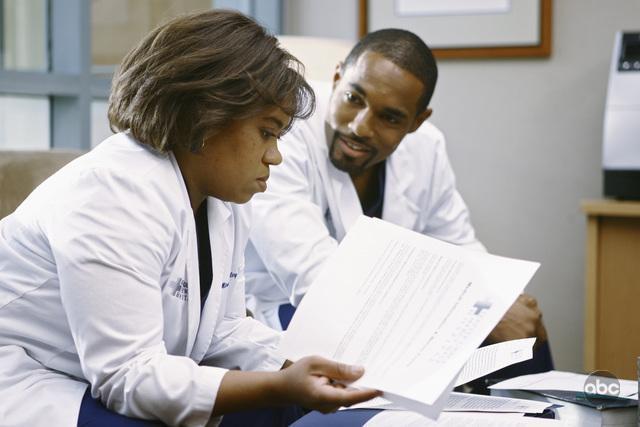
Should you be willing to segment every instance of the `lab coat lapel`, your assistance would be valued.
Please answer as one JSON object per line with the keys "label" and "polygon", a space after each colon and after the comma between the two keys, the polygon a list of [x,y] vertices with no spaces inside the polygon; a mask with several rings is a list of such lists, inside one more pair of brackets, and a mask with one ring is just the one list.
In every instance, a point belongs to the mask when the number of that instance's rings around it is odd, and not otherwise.
{"label": "lab coat lapel", "polygon": [[328,191],[331,193],[327,195],[328,205],[338,241],[343,239],[346,233],[362,213],[362,209],[354,186],[349,175],[346,173],[337,169],[330,161],[327,153],[326,158],[328,174],[330,185]]}
{"label": "lab coat lapel", "polygon": [[186,235],[188,254],[186,261],[186,265],[187,275],[186,279],[188,284],[188,331],[186,351],[186,355],[190,354],[194,345],[200,321],[200,295],[199,272],[198,259],[197,238],[195,228],[195,220],[192,214],[188,221],[189,225]]}
{"label": "lab coat lapel", "polygon": [[349,175],[346,173],[337,169],[330,161],[326,132],[327,130],[323,120],[319,125],[318,129],[323,138],[316,138],[311,153],[314,158],[313,164],[321,166],[318,169],[322,182],[327,184],[325,188],[331,223],[335,232],[335,238],[339,241],[341,241],[351,226],[362,213],[360,203],[354,186]]}
{"label": "lab coat lapel", "polygon": [[382,219],[390,221],[397,225],[410,229],[416,229],[416,225],[418,221],[420,212],[418,207],[409,196],[408,192],[412,183],[412,175],[406,172],[411,170],[410,165],[403,165],[401,153],[396,152],[386,160],[386,172]]}
{"label": "lab coat lapel", "polygon": [[228,281],[232,253],[233,233],[232,215],[229,206],[223,202],[213,198],[207,198],[209,229],[209,234],[212,256],[212,268],[213,272],[211,288],[207,297],[200,320],[200,327],[198,331],[196,343],[192,353],[192,358],[197,361],[201,361],[210,345],[221,309],[223,309],[222,284]]}
{"label": "lab coat lapel", "polygon": [[355,222],[358,216],[362,214],[361,206],[354,186],[349,175],[332,167],[330,173],[335,197],[329,198],[329,206],[336,230],[336,236],[337,240],[341,241],[350,228]]}
{"label": "lab coat lapel", "polygon": [[190,355],[196,338],[200,320],[200,295],[197,241],[195,222],[187,189],[183,178],[175,157],[170,152],[169,156],[173,166],[174,171],[180,184],[182,201],[185,204],[187,213],[185,221],[185,228],[183,231],[183,242],[181,250],[181,262],[185,264],[185,279],[188,285],[188,310],[187,339],[185,355]]}

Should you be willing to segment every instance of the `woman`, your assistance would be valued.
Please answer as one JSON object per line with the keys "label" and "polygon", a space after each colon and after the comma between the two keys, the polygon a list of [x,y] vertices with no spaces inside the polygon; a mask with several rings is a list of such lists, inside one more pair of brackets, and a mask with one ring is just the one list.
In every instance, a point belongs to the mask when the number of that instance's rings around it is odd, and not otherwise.
{"label": "woman", "polygon": [[[244,315],[243,255],[248,225],[247,207],[234,203],[245,203],[257,192],[265,190],[270,167],[282,161],[275,142],[295,117],[307,117],[313,108],[313,92],[293,66],[300,63],[278,47],[276,39],[251,20],[235,12],[211,11],[177,18],[153,31],[126,56],[113,83],[109,111],[110,124],[117,133],[92,151],[63,168],[36,189],[14,213],[0,221],[0,423],[4,426],[139,425],[130,417],[158,421],[170,425],[203,426],[225,413],[293,403],[324,411],[372,398],[377,392],[352,390],[336,384],[352,381],[362,375],[362,369],[341,365],[316,357],[303,359],[281,370],[286,361],[275,352],[280,335]],[[111,413],[123,414],[114,421],[99,421]]]}

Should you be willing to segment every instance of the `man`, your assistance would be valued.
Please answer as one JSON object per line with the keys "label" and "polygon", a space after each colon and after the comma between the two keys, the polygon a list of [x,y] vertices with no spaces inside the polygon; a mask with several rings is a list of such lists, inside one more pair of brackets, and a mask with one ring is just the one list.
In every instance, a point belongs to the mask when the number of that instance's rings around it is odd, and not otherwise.
{"label": "man", "polygon": [[[273,169],[268,191],[254,198],[255,223],[247,253],[247,280],[248,306],[257,318],[276,328],[281,328],[278,312],[288,301],[295,306],[299,303],[318,273],[359,214],[378,217],[421,233],[452,243],[478,250],[485,250],[475,235],[466,205],[455,188],[455,178],[447,157],[443,134],[426,121],[433,112],[428,106],[437,81],[437,66],[430,50],[418,36],[404,30],[386,29],[367,34],[351,51],[344,62],[337,66],[332,87],[316,85],[317,110],[308,120],[298,121],[280,145],[284,160],[282,165]],[[541,315],[534,298],[522,295],[488,338],[492,342],[542,335]]]}

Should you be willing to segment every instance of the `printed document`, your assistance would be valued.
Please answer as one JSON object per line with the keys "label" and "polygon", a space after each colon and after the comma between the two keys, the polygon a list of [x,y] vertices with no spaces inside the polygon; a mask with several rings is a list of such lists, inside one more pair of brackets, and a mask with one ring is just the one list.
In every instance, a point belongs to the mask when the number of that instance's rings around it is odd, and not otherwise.
{"label": "printed document", "polygon": [[[588,375],[569,372],[557,371],[550,371],[545,373],[526,375],[506,380],[488,387],[491,389],[502,390],[511,390],[546,391],[552,390],[563,391],[584,392],[586,382]],[[636,400],[638,399],[638,385],[637,381],[619,379],[619,384],[620,388],[619,397]]]}
{"label": "printed document", "polygon": [[441,417],[436,421],[427,419],[418,414],[407,411],[383,411],[370,419],[363,427],[395,427],[399,426],[410,427],[520,427],[543,426],[555,427],[566,426],[568,425],[558,420],[524,417],[520,414],[480,414],[458,413],[443,413]]}
{"label": "printed document", "polygon": [[478,348],[467,362],[459,374],[455,384],[456,386],[461,385],[513,364],[528,360],[533,357],[533,346],[535,342],[536,338],[528,338],[524,339],[512,340]]}
{"label": "printed document", "polygon": [[365,375],[352,385],[382,390],[384,398],[435,419],[443,406],[462,367],[516,299],[539,267],[538,263],[500,257],[481,252],[470,251],[377,219],[361,216],[326,263],[323,269],[298,308],[282,340],[281,349],[282,354],[293,361],[309,355],[317,355],[347,363],[365,366]]}
{"label": "printed document", "polygon": [[[504,413],[543,413],[551,404],[547,402],[532,400],[493,396],[480,395],[465,393],[452,392],[448,397],[442,412],[483,412]],[[376,398],[341,410],[360,409],[401,410],[405,409],[383,398]]]}

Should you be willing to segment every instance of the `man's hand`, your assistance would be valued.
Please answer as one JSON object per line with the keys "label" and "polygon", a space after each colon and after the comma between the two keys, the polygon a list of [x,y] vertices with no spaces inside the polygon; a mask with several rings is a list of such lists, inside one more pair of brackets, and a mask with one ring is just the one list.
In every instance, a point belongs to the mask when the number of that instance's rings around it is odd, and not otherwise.
{"label": "man's hand", "polygon": [[350,406],[357,403],[369,400],[380,395],[379,391],[366,389],[362,390],[349,387],[345,385],[358,379],[365,373],[363,368],[344,364],[332,361],[316,356],[302,358],[279,372],[282,376],[281,389],[286,391],[283,401],[294,402],[306,408],[318,410],[323,413],[334,412],[342,406]]}
{"label": "man's hand", "polygon": [[496,343],[510,340],[533,337],[537,337],[536,346],[547,340],[547,335],[546,330],[542,322],[542,314],[534,297],[527,294],[521,294],[516,301],[510,308],[491,333],[489,334],[488,339],[491,343]]}

